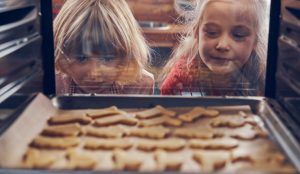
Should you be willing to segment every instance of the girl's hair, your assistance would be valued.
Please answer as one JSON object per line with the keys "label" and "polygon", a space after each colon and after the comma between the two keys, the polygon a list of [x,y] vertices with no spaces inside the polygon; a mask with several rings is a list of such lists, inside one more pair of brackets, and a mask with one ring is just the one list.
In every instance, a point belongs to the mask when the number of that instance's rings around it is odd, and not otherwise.
{"label": "girl's hair", "polygon": [[[249,60],[243,68],[243,73],[246,78],[251,77],[251,82],[254,78],[256,83],[258,81],[264,83],[266,63],[267,53],[268,32],[269,20],[269,16],[270,0],[247,0],[247,2],[241,2],[237,1],[233,3],[243,3],[244,8],[252,10],[251,14],[256,15],[251,19],[255,20],[256,36],[256,45],[253,51]],[[192,12],[188,12],[185,14],[188,19],[194,19],[187,25],[186,32],[180,39],[180,43],[178,47],[174,50],[170,60],[167,63],[159,78],[160,84],[166,78],[171,69],[181,57],[186,57],[186,63],[187,69],[189,64],[194,58],[198,57],[199,39],[198,34],[206,6],[210,3],[220,1],[218,0],[200,0],[196,2],[196,6]],[[255,75],[251,74],[255,71]]]}
{"label": "girl's hair", "polygon": [[89,52],[100,54],[113,54],[124,59],[124,63],[128,61],[135,64],[137,69],[140,74],[148,62],[149,55],[149,49],[137,23],[128,5],[125,0],[67,0],[59,13],[54,20],[54,32],[55,54],[55,66],[57,72],[62,72],[64,71],[59,62],[63,57],[62,49],[68,55],[68,51]]}

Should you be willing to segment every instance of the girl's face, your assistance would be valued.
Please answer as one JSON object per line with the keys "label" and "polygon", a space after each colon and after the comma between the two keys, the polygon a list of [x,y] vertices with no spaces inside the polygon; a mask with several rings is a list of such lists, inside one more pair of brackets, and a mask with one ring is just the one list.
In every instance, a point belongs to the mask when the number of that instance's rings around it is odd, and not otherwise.
{"label": "girl's face", "polygon": [[213,72],[217,74],[227,74],[232,73],[240,69],[248,60],[256,44],[255,24],[254,23],[253,14],[243,6],[242,2],[231,0],[222,0],[211,2],[207,5],[203,14],[203,18],[199,28],[199,53],[202,60],[207,67]]}
{"label": "girl's face", "polygon": [[73,80],[76,84],[87,91],[92,92],[100,92],[101,88],[105,89],[105,87],[109,88],[120,74],[124,63],[122,59],[114,57],[107,58],[103,58],[95,56],[93,56],[86,58],[82,57],[78,58],[74,58],[74,57],[66,59],[65,57],[62,61],[67,61],[64,63],[67,63],[64,70]]}

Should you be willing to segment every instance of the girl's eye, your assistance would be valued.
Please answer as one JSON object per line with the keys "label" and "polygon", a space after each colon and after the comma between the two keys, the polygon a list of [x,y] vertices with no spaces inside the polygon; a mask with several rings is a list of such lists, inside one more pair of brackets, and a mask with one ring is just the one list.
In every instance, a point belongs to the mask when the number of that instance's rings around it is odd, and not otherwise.
{"label": "girl's eye", "polygon": [[221,33],[222,32],[220,26],[217,25],[213,23],[208,23],[204,25],[203,30],[203,31],[205,35],[206,36],[210,38],[217,38]]}
{"label": "girl's eye", "polygon": [[233,38],[237,41],[241,41],[246,40],[244,39],[250,35],[250,32],[246,29],[235,29],[237,30],[233,30],[232,33]]}
{"label": "girl's eye", "polygon": [[108,63],[109,62],[112,60],[110,57],[104,57],[100,59],[103,60],[103,61]]}
{"label": "girl's eye", "polygon": [[237,32],[232,34],[234,38],[238,39],[242,39],[248,36],[248,34],[240,32]]}
{"label": "girl's eye", "polygon": [[233,33],[233,36],[238,37],[243,37],[245,36],[241,33]]}
{"label": "girl's eye", "polygon": [[79,55],[75,56],[75,58],[78,62],[82,63],[88,60],[88,57],[84,55]]}
{"label": "girl's eye", "polygon": [[113,55],[106,55],[99,57],[99,60],[105,63],[108,63],[114,60],[115,56]]}
{"label": "girl's eye", "polygon": [[206,31],[206,35],[209,37],[210,37],[214,38],[219,36],[219,32],[213,31]]}

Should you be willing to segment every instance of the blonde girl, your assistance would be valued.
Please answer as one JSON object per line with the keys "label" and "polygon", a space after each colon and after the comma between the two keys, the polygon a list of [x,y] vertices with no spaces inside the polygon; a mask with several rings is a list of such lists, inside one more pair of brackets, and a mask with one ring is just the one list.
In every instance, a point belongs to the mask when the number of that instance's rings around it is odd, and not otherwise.
{"label": "blonde girl", "polygon": [[170,60],[166,65],[160,78],[161,82],[161,94],[167,94],[212,95],[262,95],[264,90],[265,71],[266,67],[267,48],[270,0],[200,0],[189,18],[194,20],[188,26],[187,33],[182,39],[180,44],[173,54]]}
{"label": "blonde girl", "polygon": [[154,79],[152,74],[145,70],[147,66],[149,55],[149,49],[140,31],[139,27],[130,10],[125,0],[67,0],[54,21],[55,62],[56,77],[57,94],[88,93],[117,94],[153,94]]}

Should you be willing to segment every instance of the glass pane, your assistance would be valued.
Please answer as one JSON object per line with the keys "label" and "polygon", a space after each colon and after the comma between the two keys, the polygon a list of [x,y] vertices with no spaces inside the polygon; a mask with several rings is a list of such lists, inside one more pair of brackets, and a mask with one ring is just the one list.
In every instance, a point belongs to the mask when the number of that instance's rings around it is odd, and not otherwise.
{"label": "glass pane", "polygon": [[211,96],[229,95],[248,96],[264,95],[266,64],[269,27],[270,5],[270,0],[248,0],[242,1],[232,0],[111,0],[53,0],[53,9],[55,56],[56,90],[57,94],[121,94],[166,95]]}

